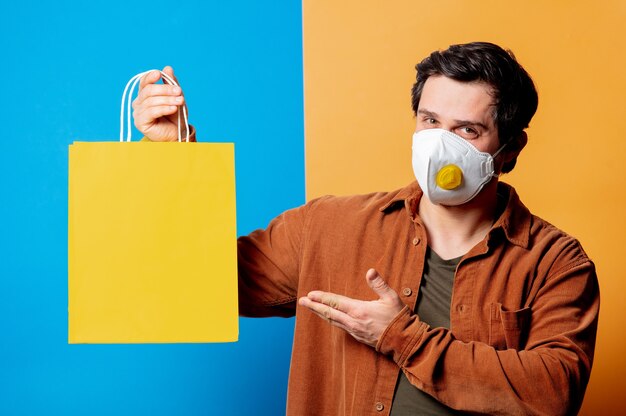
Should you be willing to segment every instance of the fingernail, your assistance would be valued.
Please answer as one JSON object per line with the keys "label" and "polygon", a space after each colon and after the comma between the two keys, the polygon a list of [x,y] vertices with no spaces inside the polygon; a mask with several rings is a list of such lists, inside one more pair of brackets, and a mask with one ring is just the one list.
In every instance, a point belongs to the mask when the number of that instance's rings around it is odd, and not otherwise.
{"label": "fingernail", "polygon": [[179,96],[175,98],[175,101],[178,103],[182,103],[183,99],[183,97],[181,96]]}
{"label": "fingernail", "polygon": [[181,88],[179,87],[174,87],[173,89],[173,93],[176,94],[182,93],[181,92]]}

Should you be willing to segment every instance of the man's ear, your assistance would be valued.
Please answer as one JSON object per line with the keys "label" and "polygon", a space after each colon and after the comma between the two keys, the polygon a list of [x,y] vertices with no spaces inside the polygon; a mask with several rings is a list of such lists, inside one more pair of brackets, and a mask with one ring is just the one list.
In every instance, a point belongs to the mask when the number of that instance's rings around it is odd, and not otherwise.
{"label": "man's ear", "polygon": [[512,139],[502,151],[502,160],[501,169],[498,171],[501,173],[507,173],[511,171],[514,167],[516,163],[518,156],[522,150],[526,145],[528,141],[527,133],[523,131],[520,135]]}
{"label": "man's ear", "polygon": [[506,147],[503,151],[504,155],[504,163],[507,163],[515,159],[527,144],[528,142],[528,137],[526,132],[522,130],[522,133],[516,137],[512,139],[510,143]]}

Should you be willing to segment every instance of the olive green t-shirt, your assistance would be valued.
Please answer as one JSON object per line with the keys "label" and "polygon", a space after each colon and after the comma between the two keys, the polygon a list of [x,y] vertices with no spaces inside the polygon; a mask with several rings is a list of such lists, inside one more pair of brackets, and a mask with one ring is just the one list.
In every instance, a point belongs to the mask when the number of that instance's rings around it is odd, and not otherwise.
{"label": "olive green t-shirt", "polygon": [[[428,323],[432,327],[450,328],[450,307],[455,271],[461,257],[445,260],[428,247],[426,255],[425,265],[415,311],[418,315],[421,321]],[[391,416],[420,415],[456,415],[460,413],[442,404],[410,383],[402,370],[397,383],[391,410]]]}

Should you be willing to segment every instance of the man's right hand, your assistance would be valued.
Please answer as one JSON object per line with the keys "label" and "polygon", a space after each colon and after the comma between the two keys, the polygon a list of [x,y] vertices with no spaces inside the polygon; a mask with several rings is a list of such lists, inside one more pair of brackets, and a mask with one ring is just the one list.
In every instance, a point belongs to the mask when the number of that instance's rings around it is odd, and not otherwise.
{"label": "man's right hand", "polygon": [[[160,71],[152,71],[141,78],[138,97],[132,102],[134,123],[138,130],[152,141],[178,141],[178,119],[177,112],[181,106],[186,106],[181,87],[165,84],[156,84],[161,78]],[[162,71],[177,81],[171,66],[166,66]],[[184,141],[186,133],[183,117],[181,113],[181,133]]]}

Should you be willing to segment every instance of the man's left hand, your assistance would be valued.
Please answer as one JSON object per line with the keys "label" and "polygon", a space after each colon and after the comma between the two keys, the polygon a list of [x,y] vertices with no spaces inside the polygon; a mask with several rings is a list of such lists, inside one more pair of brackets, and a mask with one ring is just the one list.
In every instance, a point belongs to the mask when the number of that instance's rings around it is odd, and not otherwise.
{"label": "man's left hand", "polygon": [[379,296],[379,300],[369,301],[363,301],[323,291],[312,291],[306,296],[299,299],[299,304],[309,309],[323,319],[347,332],[357,340],[370,346],[375,347],[381,335],[394,318],[405,306],[398,295],[383,279],[376,270],[370,269],[366,274],[366,281],[373,291]]}

